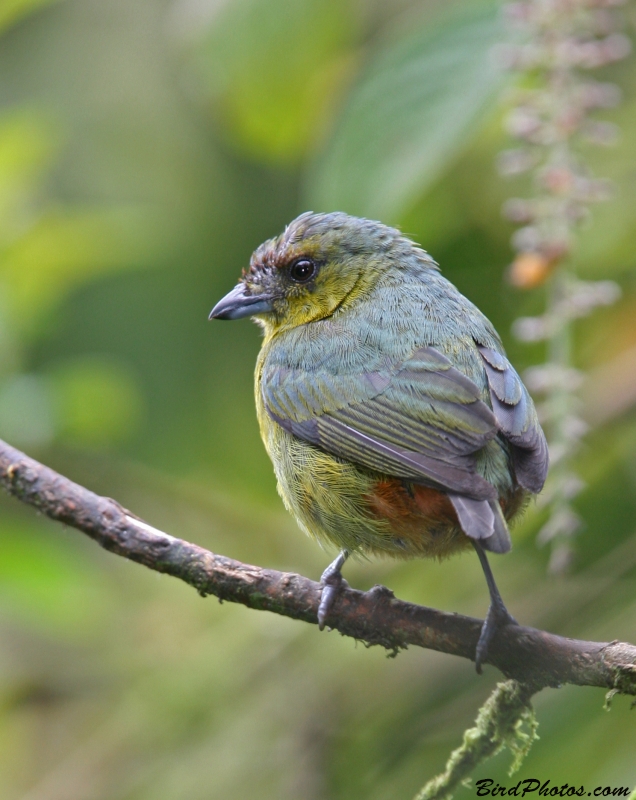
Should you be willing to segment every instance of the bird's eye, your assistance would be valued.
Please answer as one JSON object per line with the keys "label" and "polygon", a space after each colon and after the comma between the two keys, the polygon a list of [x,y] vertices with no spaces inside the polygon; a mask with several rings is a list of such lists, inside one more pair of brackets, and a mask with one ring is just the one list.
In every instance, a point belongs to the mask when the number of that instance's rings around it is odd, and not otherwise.
{"label": "bird's eye", "polygon": [[306,282],[312,278],[316,271],[316,266],[312,260],[305,258],[300,258],[293,262],[290,268],[290,275],[293,280],[300,283]]}

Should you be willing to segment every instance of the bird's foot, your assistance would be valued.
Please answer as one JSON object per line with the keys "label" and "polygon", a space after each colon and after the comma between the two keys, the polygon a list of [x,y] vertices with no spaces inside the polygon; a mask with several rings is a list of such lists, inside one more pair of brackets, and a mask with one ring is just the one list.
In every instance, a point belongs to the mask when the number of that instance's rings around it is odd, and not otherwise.
{"label": "bird's foot", "polygon": [[482,664],[486,661],[488,654],[489,646],[496,633],[502,628],[508,625],[519,625],[508,611],[502,601],[498,603],[491,602],[486,618],[482,626],[480,635],[476,649],[475,666],[478,674],[482,674]]}
{"label": "bird's foot", "polygon": [[327,618],[340,591],[348,586],[346,581],[341,574],[341,569],[349,553],[343,552],[323,572],[320,583],[322,588],[321,598],[318,610],[318,622],[320,630],[324,630]]}

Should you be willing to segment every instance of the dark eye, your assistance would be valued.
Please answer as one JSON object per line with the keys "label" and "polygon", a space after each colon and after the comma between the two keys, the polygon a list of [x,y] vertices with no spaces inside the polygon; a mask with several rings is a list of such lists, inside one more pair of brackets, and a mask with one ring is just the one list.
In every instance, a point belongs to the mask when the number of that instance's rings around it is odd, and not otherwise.
{"label": "dark eye", "polygon": [[290,275],[293,280],[297,282],[305,282],[311,279],[314,275],[316,271],[316,267],[313,261],[306,258],[301,258],[292,263],[290,270]]}

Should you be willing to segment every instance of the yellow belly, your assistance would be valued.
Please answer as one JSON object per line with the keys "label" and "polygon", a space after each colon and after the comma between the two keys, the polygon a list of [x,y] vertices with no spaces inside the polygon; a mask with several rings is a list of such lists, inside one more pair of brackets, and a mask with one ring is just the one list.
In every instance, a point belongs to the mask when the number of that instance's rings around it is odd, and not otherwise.
{"label": "yellow belly", "polygon": [[437,505],[433,513],[422,499],[424,491],[446,499],[444,495],[417,486],[410,490],[394,479],[359,467],[329,454],[289,433],[272,420],[264,406],[259,386],[259,373],[257,369],[256,405],[261,435],[274,467],[279,492],[287,509],[305,532],[323,544],[328,543],[351,552],[385,554],[403,558],[417,557],[444,557],[469,546],[469,541],[458,526],[454,512],[446,510],[438,514]]}
{"label": "yellow belly", "polygon": [[[445,494],[423,486],[410,486],[398,479],[369,470],[325,452],[311,444],[299,439],[284,429],[271,418],[264,405],[260,384],[263,367],[271,341],[266,338],[257,363],[255,379],[256,406],[261,435],[274,467],[279,492],[287,509],[305,532],[323,544],[328,543],[351,552],[385,554],[400,558],[423,557],[443,558],[471,546],[470,540],[460,528],[455,512]],[[527,492],[511,484],[501,495],[502,509],[507,520],[513,518],[524,508]],[[503,471],[497,461],[507,458],[506,451],[494,441],[484,451],[483,473],[487,480]]]}

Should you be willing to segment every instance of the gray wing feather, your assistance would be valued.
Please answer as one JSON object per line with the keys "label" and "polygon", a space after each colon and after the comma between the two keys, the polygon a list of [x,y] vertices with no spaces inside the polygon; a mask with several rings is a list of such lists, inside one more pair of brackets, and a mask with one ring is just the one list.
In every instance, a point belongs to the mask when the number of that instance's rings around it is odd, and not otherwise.
{"label": "gray wing feather", "polygon": [[492,410],[481,399],[477,386],[444,356],[432,347],[423,347],[391,372],[351,375],[276,369],[264,371],[262,385],[263,399],[269,415],[286,430],[330,453],[379,472],[410,480],[445,491],[453,491],[480,500],[496,498],[496,489],[475,471],[475,454],[499,432]]}
{"label": "gray wing feather", "polygon": [[533,404],[524,385],[513,367],[503,355],[487,347],[476,345],[483,359],[489,387],[493,411],[502,434],[512,445],[512,455],[516,478],[521,486],[534,493],[540,492],[544,484],[549,464],[548,447]]}
{"label": "gray wing feather", "polygon": [[500,432],[510,443],[518,482],[531,491],[540,491],[547,467],[547,447],[527,391],[506,358],[495,350],[479,346],[489,385],[492,410],[481,399],[480,390],[473,381],[453,366],[451,361],[432,347],[422,347],[397,368],[360,375],[336,375],[319,371],[310,373],[278,368],[264,372],[262,388],[267,413],[284,429],[321,449],[375,471],[447,491],[464,532],[492,552],[503,553],[511,549],[510,535],[493,486],[476,472],[475,454]]}
{"label": "gray wing feather", "polygon": [[380,439],[368,435],[327,415],[306,422],[296,423],[279,418],[270,411],[270,415],[277,423],[294,435],[340,457],[348,459],[368,468],[446,491],[450,489],[472,498],[483,500],[496,498],[497,494],[495,488],[477,473],[469,470],[465,465],[457,466],[421,453],[399,447]]}

